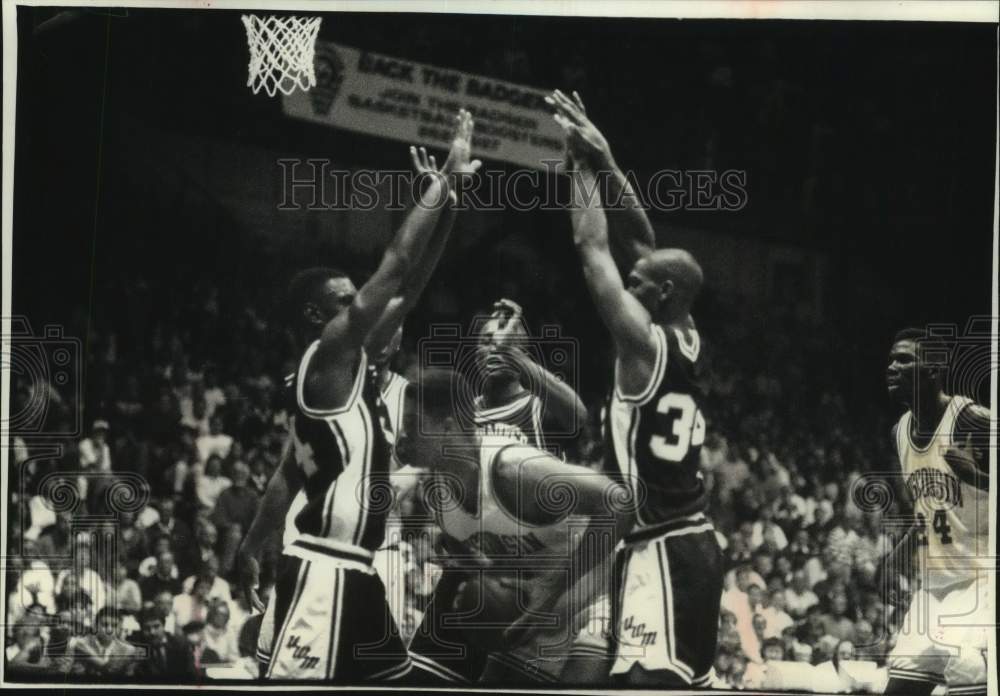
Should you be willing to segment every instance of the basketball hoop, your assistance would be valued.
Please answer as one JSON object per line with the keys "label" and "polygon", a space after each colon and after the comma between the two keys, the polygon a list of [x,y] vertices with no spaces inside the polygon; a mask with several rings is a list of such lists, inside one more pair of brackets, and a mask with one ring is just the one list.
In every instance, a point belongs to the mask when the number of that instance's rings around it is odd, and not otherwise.
{"label": "basketball hoop", "polygon": [[313,61],[315,44],[321,21],[320,17],[307,18],[270,16],[262,18],[255,15],[241,15],[246,31],[250,54],[247,85],[256,95],[262,88],[272,97],[279,91],[287,96],[297,88],[307,91],[316,84]]}

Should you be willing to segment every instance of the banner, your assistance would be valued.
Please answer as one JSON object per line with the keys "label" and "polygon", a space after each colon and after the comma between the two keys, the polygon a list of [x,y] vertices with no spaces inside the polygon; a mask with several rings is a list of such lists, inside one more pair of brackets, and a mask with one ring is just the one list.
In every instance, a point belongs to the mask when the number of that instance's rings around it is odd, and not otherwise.
{"label": "banner", "polygon": [[317,41],[315,54],[316,86],[307,92],[298,91],[283,97],[283,108],[286,115],[349,130],[398,140],[406,143],[447,149],[450,144],[454,117],[460,107],[468,109],[476,120],[472,149],[475,157],[502,160],[533,168],[544,168],[540,161],[561,159],[563,147],[562,131],[544,100],[547,91],[471,74],[391,57],[328,42]]}

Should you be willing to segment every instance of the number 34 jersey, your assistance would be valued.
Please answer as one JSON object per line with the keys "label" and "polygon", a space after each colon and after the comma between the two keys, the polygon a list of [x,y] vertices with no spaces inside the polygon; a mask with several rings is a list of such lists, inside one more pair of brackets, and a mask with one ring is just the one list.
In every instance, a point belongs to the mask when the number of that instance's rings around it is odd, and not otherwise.
{"label": "number 34 jersey", "polygon": [[605,472],[628,483],[636,496],[638,526],[643,527],[675,520],[705,510],[707,495],[700,467],[700,452],[705,436],[705,422],[700,407],[704,394],[698,377],[699,335],[694,327],[661,326],[653,324],[652,329],[657,345],[656,361],[648,385],[638,394],[625,394],[619,380],[620,362],[616,361],[613,387],[604,416],[605,454]]}
{"label": "number 34 jersey", "polygon": [[919,567],[925,589],[936,590],[981,577],[985,579],[992,566],[988,550],[989,520],[988,487],[963,474],[961,469],[953,467],[948,461],[961,445],[955,431],[959,415],[972,401],[966,397],[954,396],[951,400],[932,437],[925,447],[916,446],[912,436],[912,411],[907,411],[901,418],[895,430],[897,451],[905,486],[912,500],[917,521],[925,526],[917,530]]}

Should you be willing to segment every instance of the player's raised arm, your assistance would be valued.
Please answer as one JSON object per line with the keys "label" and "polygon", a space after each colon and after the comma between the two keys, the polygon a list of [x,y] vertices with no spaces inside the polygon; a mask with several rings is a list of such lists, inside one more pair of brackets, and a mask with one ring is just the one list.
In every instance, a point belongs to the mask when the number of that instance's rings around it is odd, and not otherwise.
{"label": "player's raised arm", "polygon": [[[457,196],[454,186],[448,191],[448,203],[439,218],[435,229],[419,262],[412,265],[412,269],[398,294],[390,300],[383,315],[369,335],[366,347],[370,354],[377,354],[389,342],[425,289],[440,259],[451,233],[456,216]],[[410,153],[415,170],[423,177],[445,176],[464,177],[473,175],[481,165],[480,160],[470,160],[470,143],[466,134],[458,129],[448,159],[439,170],[434,155],[428,155],[425,148],[411,146]]]}
{"label": "player's raised arm", "polygon": [[[434,174],[416,206],[409,213],[385,253],[379,266],[371,277],[357,292],[347,310],[339,314],[326,324],[320,338],[320,343],[313,360],[315,368],[322,372],[323,365],[340,361],[344,352],[366,344],[370,333],[381,318],[389,303],[398,294],[425,250],[447,201],[450,187],[445,176]],[[456,135],[451,150],[470,148],[473,121],[470,113],[461,109],[457,119]]]}
{"label": "player's raised arm", "polygon": [[574,91],[572,100],[558,89],[545,99],[556,111],[556,118],[564,128],[572,127],[578,135],[578,148],[595,163],[598,171],[605,172],[608,197],[606,206],[610,227],[610,244],[613,255],[620,269],[630,269],[638,259],[656,248],[655,233],[646,213],[630,182],[613,157],[608,141],[586,114],[586,110],[579,93]]}
{"label": "player's raised arm", "polygon": [[[657,358],[657,343],[654,336],[649,312],[625,287],[620,273],[609,251],[606,218],[601,203],[598,179],[591,163],[578,151],[573,154],[578,169],[570,174],[572,195],[571,212],[574,240],[583,265],[584,276],[598,312],[611,334],[622,363],[632,367],[629,371],[619,376],[625,389],[636,387],[635,392],[641,391],[647,383]],[[567,139],[570,146],[574,147],[574,137],[571,131]]]}
{"label": "player's raised arm", "polygon": [[516,342],[521,334],[515,328],[523,325],[523,314],[520,306],[508,300],[501,300],[500,303],[508,307],[511,313],[507,318],[503,327],[494,334],[494,343],[496,348],[507,352],[511,360],[522,374],[523,383],[531,387],[543,405],[543,420],[552,419],[568,432],[574,432],[587,420],[587,412],[583,401],[572,387],[530,357]]}

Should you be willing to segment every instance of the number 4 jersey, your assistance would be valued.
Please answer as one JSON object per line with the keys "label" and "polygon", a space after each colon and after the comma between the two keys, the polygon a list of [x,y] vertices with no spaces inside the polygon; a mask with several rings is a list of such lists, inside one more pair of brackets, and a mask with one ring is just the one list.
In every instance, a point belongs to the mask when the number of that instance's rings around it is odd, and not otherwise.
{"label": "number 4 jersey", "polygon": [[618,376],[621,365],[616,361],[613,387],[605,414],[604,431],[606,445],[605,472],[628,483],[636,493],[638,505],[637,520],[640,527],[667,522],[704,510],[707,495],[700,469],[700,452],[705,436],[705,421],[699,407],[704,395],[699,382],[697,364],[700,348],[700,336],[693,327],[660,326],[653,323],[652,330],[657,342],[656,362],[650,380],[643,392],[634,395],[623,393]]}
{"label": "number 4 jersey", "polygon": [[988,550],[989,519],[988,488],[963,475],[947,461],[954,448],[962,445],[956,435],[956,427],[961,411],[973,402],[968,398],[955,396],[951,400],[933,435],[923,448],[914,443],[912,433],[912,411],[906,411],[895,428],[896,446],[905,486],[913,502],[917,520],[924,524],[924,530],[918,530],[919,566],[925,589],[934,590],[975,579],[977,575],[985,577],[991,566]]}

